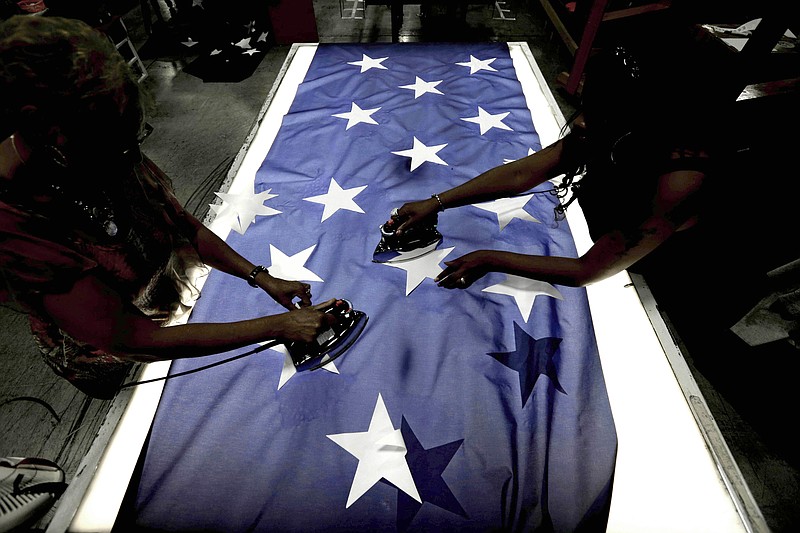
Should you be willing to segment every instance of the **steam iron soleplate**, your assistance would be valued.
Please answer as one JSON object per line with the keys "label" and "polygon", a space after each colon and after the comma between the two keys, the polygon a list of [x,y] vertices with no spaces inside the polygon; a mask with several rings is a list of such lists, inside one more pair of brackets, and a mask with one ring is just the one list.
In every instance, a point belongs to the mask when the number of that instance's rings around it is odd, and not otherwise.
{"label": "steam iron soleplate", "polygon": [[366,314],[353,308],[349,301],[340,299],[323,312],[333,314],[336,318],[336,322],[327,330],[323,332],[312,343],[294,342],[287,344],[287,349],[297,371],[315,370],[338,358],[356,341],[365,328],[368,318]]}

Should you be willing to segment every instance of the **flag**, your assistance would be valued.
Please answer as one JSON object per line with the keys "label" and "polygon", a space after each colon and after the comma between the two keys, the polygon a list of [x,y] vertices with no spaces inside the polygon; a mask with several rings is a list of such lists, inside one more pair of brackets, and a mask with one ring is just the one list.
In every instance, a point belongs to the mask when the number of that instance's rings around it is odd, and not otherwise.
{"label": "flag", "polygon": [[251,76],[274,42],[267,8],[260,2],[240,2],[233,6],[228,2],[221,0],[187,0],[179,8],[170,4],[171,19],[168,23],[157,25],[149,39],[138,52],[142,58],[180,57],[187,60],[183,71],[207,82],[239,82]]}
{"label": "flag", "polygon": [[[556,202],[548,182],[520,197],[445,210],[439,217],[442,245],[424,257],[393,265],[371,262],[381,226],[394,207],[441,192],[505,162],[523,157],[542,148],[506,43],[475,44],[365,44],[319,45],[266,157],[245,193],[223,195],[215,213],[231,222],[230,246],[257,264],[265,264],[274,276],[309,282],[316,302],[342,297],[370,318],[359,339],[340,357],[318,370],[295,373],[281,345],[167,382],[155,419],[132,500],[138,526],[179,531],[488,531],[604,531],[610,502],[617,442],[585,290],[492,272],[465,290],[444,290],[432,281],[447,261],[477,249],[506,250],[529,254],[576,256],[568,221],[553,221]],[[235,321],[284,312],[275,302],[240,279],[213,270],[189,320],[199,322]],[[254,346],[216,356],[173,362],[172,373],[183,372],[259,348]]]}

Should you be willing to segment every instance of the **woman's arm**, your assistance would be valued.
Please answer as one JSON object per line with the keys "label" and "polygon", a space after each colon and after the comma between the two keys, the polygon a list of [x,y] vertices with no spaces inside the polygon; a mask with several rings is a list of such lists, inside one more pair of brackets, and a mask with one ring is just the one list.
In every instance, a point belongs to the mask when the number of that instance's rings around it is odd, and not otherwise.
{"label": "woman's arm", "polygon": [[79,278],[67,293],[45,295],[42,300],[45,312],[52,318],[57,326],[72,337],[99,349],[130,360],[147,362],[201,356],[222,352],[274,338],[310,342],[333,322],[331,316],[319,310],[333,301],[276,315],[228,323],[196,323],[167,327],[160,327],[129,304],[125,303],[113,289],[92,274]]}
{"label": "woman's arm", "polygon": [[540,184],[565,172],[571,162],[562,161],[564,138],[527,157],[493,168],[462,184],[438,194],[439,200],[435,198],[406,203],[397,211],[402,221],[398,228],[400,232],[426,218],[430,218],[443,208],[451,208],[471,204],[484,202],[525,192]]}
{"label": "woman's arm", "polygon": [[691,221],[695,211],[695,201],[704,177],[702,173],[695,171],[677,171],[660,177],[651,215],[641,224],[632,231],[614,230],[600,237],[586,253],[578,258],[573,258],[527,255],[510,252],[479,250],[445,263],[446,267],[436,279],[439,285],[446,288],[465,288],[490,271],[502,272],[568,286],[584,286],[602,280],[628,268],[651,252],[673,234]]}
{"label": "woman's arm", "polygon": [[[246,280],[255,267],[253,263],[243,257],[196,218],[186,211],[182,211],[180,215],[183,220],[183,227],[188,227],[191,234],[192,243],[204,263],[223,272]],[[309,285],[294,281],[289,281],[273,277],[265,270],[256,275],[255,280],[256,284],[284,307],[290,310],[294,309],[293,298],[300,298],[299,304],[303,307],[311,305],[311,294]]]}

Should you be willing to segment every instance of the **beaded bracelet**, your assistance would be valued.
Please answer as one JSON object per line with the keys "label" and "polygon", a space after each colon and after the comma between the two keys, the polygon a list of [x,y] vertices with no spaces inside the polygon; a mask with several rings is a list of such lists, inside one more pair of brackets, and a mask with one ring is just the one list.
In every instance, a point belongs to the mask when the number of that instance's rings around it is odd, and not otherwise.
{"label": "beaded bracelet", "polygon": [[250,272],[246,279],[249,285],[254,288],[258,286],[256,282],[256,278],[259,273],[264,272],[268,273],[268,269],[262,265],[258,265]]}
{"label": "beaded bracelet", "polygon": [[444,211],[445,209],[444,205],[440,198],[438,194],[434,194],[430,197],[436,199],[439,205],[439,211]]}

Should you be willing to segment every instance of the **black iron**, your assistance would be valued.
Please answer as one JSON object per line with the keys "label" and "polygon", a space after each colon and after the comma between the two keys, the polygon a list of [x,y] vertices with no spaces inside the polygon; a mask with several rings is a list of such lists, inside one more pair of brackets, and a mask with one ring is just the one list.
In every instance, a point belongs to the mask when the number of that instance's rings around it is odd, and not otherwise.
{"label": "black iron", "polygon": [[381,239],[377,246],[373,255],[373,262],[382,263],[399,262],[417,258],[434,251],[442,240],[442,235],[436,228],[436,224],[426,224],[420,223],[407,229],[400,236],[395,232],[402,220],[394,210],[389,220],[380,227]]}
{"label": "black iron", "polygon": [[340,356],[353,344],[363,331],[368,320],[367,314],[354,309],[348,300],[339,299],[323,311],[334,316],[336,320],[330,328],[319,335],[313,342],[307,343],[297,341],[289,342],[286,347],[297,371],[314,370],[321,367]]}

